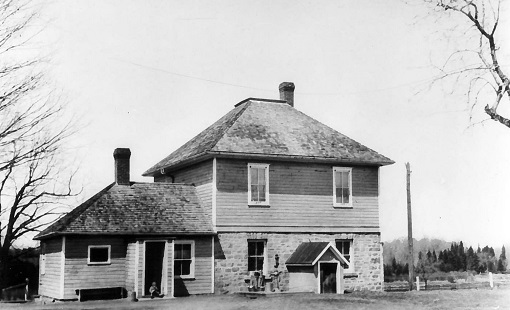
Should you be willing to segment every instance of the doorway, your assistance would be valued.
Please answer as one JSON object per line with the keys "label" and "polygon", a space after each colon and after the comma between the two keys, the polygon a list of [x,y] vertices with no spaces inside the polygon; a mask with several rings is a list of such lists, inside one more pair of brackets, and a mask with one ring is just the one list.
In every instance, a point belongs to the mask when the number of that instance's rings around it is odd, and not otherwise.
{"label": "doorway", "polygon": [[165,251],[166,241],[152,241],[145,243],[145,256],[144,293],[145,296],[150,295],[149,289],[154,281],[158,287],[161,293],[162,291],[162,280],[163,262]]}
{"label": "doorway", "polygon": [[336,262],[332,263],[327,263],[319,262],[320,276],[319,280],[320,282],[320,293],[323,294],[332,293],[337,294],[337,268],[338,264]]}

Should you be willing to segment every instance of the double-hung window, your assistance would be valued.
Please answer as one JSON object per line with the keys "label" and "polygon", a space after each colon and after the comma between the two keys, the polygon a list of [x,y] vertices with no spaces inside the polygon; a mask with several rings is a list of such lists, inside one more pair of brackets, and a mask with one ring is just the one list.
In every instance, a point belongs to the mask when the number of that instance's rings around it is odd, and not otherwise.
{"label": "double-hung window", "polygon": [[352,246],[353,240],[351,239],[338,239],[340,240],[336,240],[336,247],[339,251],[349,263],[349,267],[344,271],[348,272],[354,272],[354,268],[352,261]]}
{"label": "double-hung window", "polygon": [[195,249],[194,245],[194,241],[190,241],[176,240],[174,246],[174,272],[175,276],[179,276],[181,278],[193,278],[194,276]]}
{"label": "double-hung window", "polygon": [[340,167],[333,167],[333,191],[334,207],[352,207],[352,168]]}
{"label": "double-hung window", "polygon": [[248,271],[261,271],[264,275],[266,272],[265,263],[267,262],[265,249],[266,245],[266,240],[248,240]]}
{"label": "double-hung window", "polygon": [[248,164],[248,205],[269,205],[269,164]]}
{"label": "double-hung window", "polygon": [[91,245],[89,246],[88,247],[88,264],[92,265],[97,264],[110,264],[111,250],[111,246],[109,245]]}

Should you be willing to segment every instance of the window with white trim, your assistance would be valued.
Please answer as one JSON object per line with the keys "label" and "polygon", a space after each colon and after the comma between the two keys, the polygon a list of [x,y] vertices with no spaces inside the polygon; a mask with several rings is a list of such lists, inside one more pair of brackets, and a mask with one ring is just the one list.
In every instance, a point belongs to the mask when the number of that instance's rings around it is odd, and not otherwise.
{"label": "window with white trim", "polygon": [[174,270],[175,276],[182,278],[194,278],[195,260],[195,245],[194,241],[182,240],[176,240],[174,244]]}
{"label": "window with white trim", "polygon": [[46,258],[46,254],[41,254],[40,257],[40,274],[43,275],[45,274]]}
{"label": "window with white trim", "polygon": [[110,264],[111,250],[111,246],[109,245],[89,245],[88,248],[88,264]]}
{"label": "window with white trim", "polygon": [[43,275],[45,274],[46,258],[46,244],[45,242],[41,242],[41,246],[40,263],[40,274]]}
{"label": "window with white trim", "polygon": [[263,273],[261,274],[266,274],[266,269],[267,271],[266,265],[267,261],[266,252],[266,240],[248,240],[248,271],[259,271]]}
{"label": "window with white trim", "polygon": [[253,205],[269,205],[269,164],[248,164],[248,204]]}
{"label": "window with white trim", "polygon": [[335,241],[336,248],[338,249],[338,250],[344,257],[349,263],[349,267],[344,271],[348,272],[354,272],[354,265],[352,262],[352,248],[353,240],[351,239],[339,239]]}
{"label": "window with white trim", "polygon": [[333,191],[334,207],[352,207],[352,168],[338,167],[333,167]]}

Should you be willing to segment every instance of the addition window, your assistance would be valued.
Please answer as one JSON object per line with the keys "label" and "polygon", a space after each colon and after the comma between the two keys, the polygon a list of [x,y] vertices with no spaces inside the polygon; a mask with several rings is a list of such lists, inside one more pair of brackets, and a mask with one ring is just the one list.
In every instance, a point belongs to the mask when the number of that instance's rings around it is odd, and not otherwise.
{"label": "addition window", "polygon": [[334,206],[339,207],[352,207],[352,168],[334,167],[333,170],[333,190]]}
{"label": "addition window", "polygon": [[183,241],[179,240],[175,241],[174,248],[174,270],[175,276],[178,276],[182,278],[194,278],[194,273],[195,251],[194,241]]}
{"label": "addition window", "polygon": [[43,275],[45,274],[46,258],[46,254],[41,254],[40,257],[40,274]]}
{"label": "addition window", "polygon": [[266,274],[265,262],[267,261],[266,256],[266,250],[265,252],[266,244],[266,240],[248,240],[248,271],[259,271],[263,273],[261,274]]}
{"label": "addition window", "polygon": [[111,250],[111,246],[109,245],[91,245],[89,246],[88,247],[88,264],[110,264]]}
{"label": "addition window", "polygon": [[43,275],[45,274],[46,258],[46,243],[41,242],[41,246],[40,263],[40,274]]}
{"label": "addition window", "polygon": [[255,205],[269,205],[269,164],[248,164],[248,204]]}
{"label": "addition window", "polygon": [[353,240],[351,239],[338,239],[340,240],[336,240],[336,247],[338,250],[344,257],[349,263],[349,267],[344,271],[348,272],[354,272],[353,264],[351,259],[352,257],[352,246]]}

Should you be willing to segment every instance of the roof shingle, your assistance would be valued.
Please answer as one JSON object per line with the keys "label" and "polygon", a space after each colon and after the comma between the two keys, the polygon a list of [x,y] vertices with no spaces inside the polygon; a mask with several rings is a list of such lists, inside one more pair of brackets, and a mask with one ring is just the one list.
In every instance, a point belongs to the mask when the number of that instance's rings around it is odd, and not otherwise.
{"label": "roof shingle", "polygon": [[342,254],[336,249],[332,243],[326,242],[302,242],[298,247],[285,263],[285,264],[289,266],[294,265],[308,265],[312,266],[317,260],[324,256],[327,251],[330,251],[333,255],[337,257],[342,264],[348,264],[348,262]]}
{"label": "roof shingle", "polygon": [[393,161],[299,111],[282,101],[250,98],[240,103],[226,115],[144,173],[145,176],[153,175],[161,169],[170,168],[177,165],[203,157],[226,154],[232,155],[239,154],[248,154],[256,156],[275,157],[295,157],[313,159],[324,159],[339,162],[355,164],[385,165],[394,163]]}
{"label": "roof shingle", "polygon": [[210,234],[214,233],[211,222],[204,209],[197,195],[195,187],[191,185],[167,183],[132,183],[128,186],[112,184],[76,208],[36,236],[34,239],[43,239],[58,234],[107,234],[130,235],[153,235]]}

